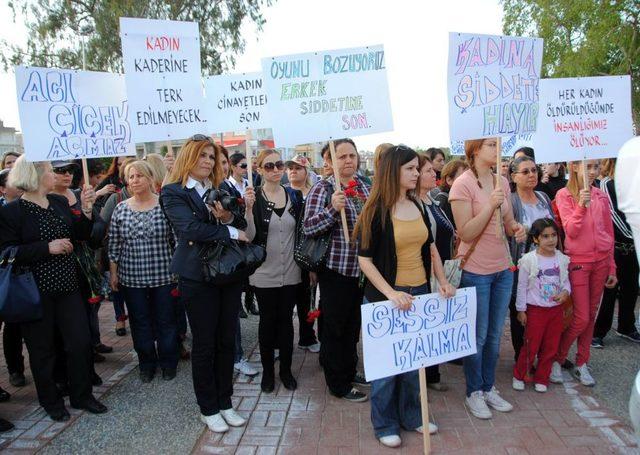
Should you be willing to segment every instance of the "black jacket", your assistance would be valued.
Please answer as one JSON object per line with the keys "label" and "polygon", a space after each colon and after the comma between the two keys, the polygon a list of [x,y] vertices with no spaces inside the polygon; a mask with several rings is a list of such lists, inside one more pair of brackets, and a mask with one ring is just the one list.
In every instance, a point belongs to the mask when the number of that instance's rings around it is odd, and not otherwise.
{"label": "black jacket", "polygon": [[[395,240],[391,213],[387,212],[383,228],[381,217],[378,213],[372,221],[370,243],[367,249],[360,248],[358,254],[360,256],[372,258],[373,263],[389,285],[394,286],[396,281],[397,265],[397,260]],[[430,246],[433,241],[430,222],[427,213],[423,211],[421,204],[413,201],[420,211],[428,231],[428,239],[423,245],[421,250],[423,263],[425,269],[428,285],[431,272],[431,255]],[[373,286],[369,280],[366,280],[365,289],[365,297],[370,302],[383,301],[388,299]]]}
{"label": "black jacket", "polygon": [[[267,201],[263,194],[262,187],[256,187],[256,200],[253,209],[253,213],[256,233],[252,243],[266,248],[269,226],[274,206],[272,202]],[[291,204],[289,211],[296,221],[296,229],[300,224],[303,211],[303,197],[301,191],[286,187],[283,187]]]}
{"label": "black jacket", "polygon": [[[174,183],[163,186],[160,196],[160,202],[165,215],[170,222],[178,239],[177,246],[171,264],[170,271],[184,278],[197,281],[203,281],[202,264],[200,257],[200,250],[207,243],[229,239],[229,229],[210,216],[210,212],[196,190],[187,188],[178,183]],[[246,220],[240,216],[234,216],[231,226],[242,230],[246,228]]]}
{"label": "black jacket", "polygon": [[[18,246],[16,257],[16,264],[27,266],[45,259],[50,255],[48,242],[40,240],[39,222],[20,206],[19,198],[0,208],[0,249],[3,250],[10,246]],[[47,197],[51,207],[71,228],[73,236],[71,240],[76,241],[86,241],[90,240],[94,223],[82,214],[75,216],[70,208],[66,197],[49,193]]]}

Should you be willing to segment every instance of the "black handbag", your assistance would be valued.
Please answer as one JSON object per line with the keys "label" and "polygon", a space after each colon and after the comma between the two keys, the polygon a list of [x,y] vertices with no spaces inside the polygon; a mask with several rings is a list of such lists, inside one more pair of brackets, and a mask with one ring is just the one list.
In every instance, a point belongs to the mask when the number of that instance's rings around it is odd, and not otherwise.
{"label": "black handbag", "polygon": [[[303,220],[300,220],[294,246],[294,260],[302,269],[311,272],[317,272],[323,270],[326,261],[331,241],[332,230],[322,235],[314,237],[306,236],[303,230]],[[326,205],[329,203],[329,198],[328,199]]]}
{"label": "black handbag", "polygon": [[205,281],[218,285],[222,285],[234,283],[242,281],[255,272],[266,259],[266,251],[263,247],[249,243],[232,240],[221,240],[203,246],[200,252],[203,268],[203,273]]}
{"label": "black handbag", "polygon": [[19,323],[28,322],[41,319],[43,315],[40,294],[36,284],[32,273],[28,267],[14,267],[15,258],[17,251],[17,247],[9,247],[0,254],[0,318],[6,322],[15,323]]}

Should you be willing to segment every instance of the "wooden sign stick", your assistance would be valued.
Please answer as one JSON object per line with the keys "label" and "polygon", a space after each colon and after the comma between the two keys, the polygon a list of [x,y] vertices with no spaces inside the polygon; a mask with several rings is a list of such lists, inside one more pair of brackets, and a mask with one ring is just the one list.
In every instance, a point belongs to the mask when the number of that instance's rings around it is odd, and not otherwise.
{"label": "wooden sign stick", "polygon": [[[582,163],[582,171],[583,185],[583,189],[588,190],[589,190],[589,188],[587,162],[586,158],[583,158]],[[590,204],[588,203],[584,206],[588,208]]]}
{"label": "wooden sign stick", "polygon": [[423,438],[423,451],[424,455],[429,455],[430,451],[430,440],[429,423],[427,391],[427,385],[425,368],[419,368],[419,385],[420,389],[421,411],[422,418]]}
{"label": "wooden sign stick", "polygon": [[[501,188],[501,154],[502,150],[501,145],[501,137],[496,137],[496,147],[497,151],[496,156],[496,169],[495,188]],[[502,218],[501,207],[498,207],[495,212],[496,220],[496,237],[501,239],[502,235]]]}
{"label": "wooden sign stick", "polygon": [[[329,144],[332,164],[335,181],[337,186],[336,191],[341,191],[342,187],[340,181],[337,162],[335,147],[334,141],[330,139]],[[347,243],[348,243],[350,238],[349,233],[345,209],[343,208],[340,212],[344,236]]]}
{"label": "wooden sign stick", "polygon": [[252,159],[252,152],[250,144],[251,132],[248,128],[246,131],[246,147],[245,152],[247,163],[247,167],[248,187],[253,187],[253,182]]}

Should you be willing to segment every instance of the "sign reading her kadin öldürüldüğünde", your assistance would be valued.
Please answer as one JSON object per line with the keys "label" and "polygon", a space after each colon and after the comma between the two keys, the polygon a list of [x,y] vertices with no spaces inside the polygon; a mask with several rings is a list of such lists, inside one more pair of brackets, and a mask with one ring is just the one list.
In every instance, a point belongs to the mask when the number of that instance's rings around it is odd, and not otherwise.
{"label": "sign reading her kadin \u00f6ld\u00fcr\u00fcld\u00fc\u011f\u00fcnde", "polygon": [[188,22],[142,19],[120,18],[120,28],[124,70],[130,109],[130,120],[134,142],[140,142],[182,139],[197,133],[207,133],[203,101],[200,58],[200,45],[198,23]]}
{"label": "sign reading her kadin \u00f6ld\u00fcr\u00fcld\u00fc\u011f\u00fcnde", "polygon": [[406,311],[400,310],[390,301],[368,303],[361,306],[363,348],[365,374],[368,381],[399,374],[463,357],[476,353],[476,294],[475,287],[458,289],[454,297],[445,299],[438,293],[429,294],[415,297],[411,309]]}
{"label": "sign reading her kadin \u00f6ld\u00fcr\u00fcld\u00fc\u011f\u00fcnde", "polygon": [[452,142],[473,139],[531,133],[535,131],[538,112],[538,85],[540,77],[543,49],[543,40],[539,38],[528,38],[458,33],[449,33],[448,83],[448,91],[450,138]]}
{"label": "sign reading her kadin \u00f6ld\u00fcr\u00fcld\u00fc\u011f\u00fcnde", "polygon": [[[533,147],[533,134],[522,134],[514,135],[502,138],[501,148],[502,152],[502,156],[507,157],[513,156],[516,151],[522,147]],[[451,155],[464,155],[464,141],[454,141],[451,145],[450,151]]]}
{"label": "sign reading her kadin \u00f6ld\u00fcr\u00fcld\u00fc\u011f\u00fcnde", "polygon": [[271,127],[267,107],[267,96],[263,86],[262,72],[236,74],[211,76],[204,79],[205,93],[205,109],[208,125],[213,131],[222,132],[267,128]]}
{"label": "sign reading her kadin \u00f6ld\u00fcr\u00fcld\u00fc\u011f\u00fcnde", "polygon": [[538,121],[538,129],[534,139],[537,162],[542,163],[591,159],[615,158],[623,144],[633,136],[633,126],[631,110],[631,83],[629,75],[580,78],[561,78],[543,79],[540,83],[540,113]]}
{"label": "sign reading her kadin \u00f6ld\u00fcr\u00fcld\u00fc\u011f\u00fcnde", "polygon": [[129,123],[124,77],[118,74],[50,68],[24,67],[15,67],[16,87],[20,119],[20,128],[23,134],[25,153],[29,161],[44,161],[106,157],[135,154],[135,145],[131,140],[131,129]]}
{"label": "sign reading her kadin \u00f6ld\u00fcr\u00fcld\u00fc\u011f\u00fcnde", "polygon": [[274,138],[276,145],[288,147],[300,144],[383,132],[393,130],[393,125],[386,72],[385,53],[382,45],[357,48],[315,52],[262,59],[263,76],[269,102],[268,106]]}

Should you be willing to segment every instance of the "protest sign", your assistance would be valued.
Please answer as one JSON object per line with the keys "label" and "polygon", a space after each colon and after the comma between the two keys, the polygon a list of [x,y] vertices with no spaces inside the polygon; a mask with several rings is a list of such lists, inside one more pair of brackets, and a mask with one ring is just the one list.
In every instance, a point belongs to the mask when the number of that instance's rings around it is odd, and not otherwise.
{"label": "protest sign", "polygon": [[391,131],[393,126],[386,71],[385,54],[382,45],[358,48],[324,51],[262,59],[263,76],[268,99],[268,105],[275,142],[278,147],[290,147],[300,144]]}
{"label": "protest sign", "polygon": [[15,67],[16,87],[21,127],[26,155],[29,161],[44,161],[106,157],[135,154],[135,145],[131,139],[131,130],[128,119],[128,107],[124,79],[122,75],[107,73],[50,68],[24,67]]}
{"label": "protest sign", "polygon": [[429,294],[415,297],[411,310],[401,311],[390,301],[370,303],[361,306],[363,348],[365,375],[369,381],[410,371],[470,355],[476,353],[476,291],[474,287],[458,289],[455,296],[447,299],[436,293]]}
{"label": "protest sign", "polygon": [[534,138],[536,161],[542,163],[616,157],[623,144],[633,136],[633,126],[631,110],[631,82],[629,76],[604,76],[600,77],[543,79],[540,83],[540,111],[537,133]]}
{"label": "protest sign", "polygon": [[198,24],[194,22],[186,22],[142,19],[120,18],[120,28],[124,70],[130,109],[130,119],[134,141],[141,142],[182,139],[197,133],[207,133],[203,101],[200,58],[200,45]]}
{"label": "protest sign", "polygon": [[237,131],[254,129],[269,128],[270,126],[267,108],[267,96],[263,86],[262,73],[258,72],[227,75],[211,76],[204,79],[205,95],[205,109],[207,121],[210,129],[218,132]]}
{"label": "protest sign", "polygon": [[[533,134],[520,134],[509,136],[502,138],[502,157],[511,157],[519,149],[523,147],[533,147]],[[464,155],[464,141],[454,141],[451,145],[450,151],[451,155]]]}
{"label": "protest sign", "polygon": [[448,88],[450,138],[452,142],[489,137],[501,137],[535,132],[538,112],[538,85],[542,62],[543,40],[539,38],[529,38],[457,33],[449,33]]}

